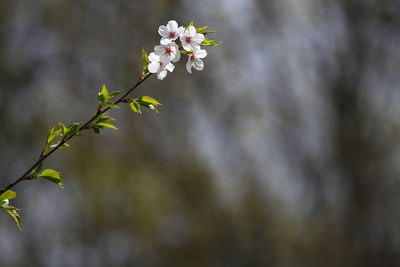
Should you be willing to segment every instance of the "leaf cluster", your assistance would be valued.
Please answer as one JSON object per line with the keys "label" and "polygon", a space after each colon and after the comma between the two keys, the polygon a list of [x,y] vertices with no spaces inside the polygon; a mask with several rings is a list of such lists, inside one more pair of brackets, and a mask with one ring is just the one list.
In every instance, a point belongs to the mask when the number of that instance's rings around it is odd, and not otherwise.
{"label": "leaf cluster", "polygon": [[131,109],[135,112],[141,114],[141,106],[149,109],[155,111],[153,112],[159,113],[157,107],[163,105],[153,98],[149,96],[143,96],[141,97],[136,99],[132,99],[128,102]]}
{"label": "leaf cluster", "polygon": [[50,128],[49,129],[47,137],[45,146],[42,152],[42,156],[44,155],[49,151],[57,147],[61,149],[62,148],[69,147],[69,145],[65,142],[69,137],[74,136],[81,136],[82,134],[80,130],[78,128],[83,123],[79,122],[75,122],[68,126],[66,126],[61,122],[57,125],[59,126],[54,126]]}
{"label": "leaf cluster", "polygon": [[121,91],[114,91],[109,93],[104,84],[102,88],[102,89],[98,95],[98,110],[100,110],[105,106],[112,108],[118,108],[114,102],[110,101],[112,98],[122,93]]}
{"label": "leaf cluster", "polygon": [[119,130],[114,125],[107,123],[116,119],[110,116],[106,116],[107,112],[105,112],[98,116],[96,122],[92,124],[90,128],[97,134],[100,134],[101,132],[100,130],[105,127],[108,128],[114,129],[115,130]]}
{"label": "leaf cluster", "polygon": [[9,200],[15,198],[17,195],[17,193],[10,190],[7,190],[0,195],[0,208],[1,208],[7,212],[15,221],[19,229],[21,229],[19,212],[18,214],[19,209],[13,206],[9,205]]}

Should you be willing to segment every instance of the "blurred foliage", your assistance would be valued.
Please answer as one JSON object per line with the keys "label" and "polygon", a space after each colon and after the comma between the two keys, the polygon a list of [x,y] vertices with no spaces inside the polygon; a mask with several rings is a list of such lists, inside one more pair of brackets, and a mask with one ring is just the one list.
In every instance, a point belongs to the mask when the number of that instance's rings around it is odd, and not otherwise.
{"label": "blurred foliage", "polygon": [[152,95],[164,105],[160,114],[145,110],[141,116],[135,116],[127,105],[114,114],[119,132],[107,131],[101,137],[89,132],[84,139],[71,140],[72,149],[59,152],[44,166],[62,171],[65,191],[39,180],[19,185],[15,203],[24,219],[21,233],[4,214],[0,221],[0,266],[388,266],[397,266],[400,259],[399,119],[400,81],[398,74],[400,32],[400,3],[395,0],[331,0],[327,1],[295,0],[151,1],[65,1],[4,1],[0,2],[0,121],[1,181],[3,186],[32,164],[41,148],[49,125],[61,120],[66,123],[84,120],[90,110],[95,113],[97,90],[105,83],[110,91],[129,89],[142,70],[142,48],[149,52],[158,40],[157,27],[172,18],[186,25],[193,19],[196,25],[208,25],[217,31],[224,44],[209,52],[203,73],[186,74],[183,62],[163,82],[150,78],[134,96]]}

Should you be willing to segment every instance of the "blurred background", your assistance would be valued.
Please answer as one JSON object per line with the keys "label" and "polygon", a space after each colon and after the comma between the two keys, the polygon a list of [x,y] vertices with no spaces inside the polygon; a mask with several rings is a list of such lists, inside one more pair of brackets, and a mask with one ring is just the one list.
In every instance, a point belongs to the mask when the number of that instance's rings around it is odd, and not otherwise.
{"label": "blurred background", "polygon": [[20,195],[10,203],[21,209],[23,231],[19,231],[7,213],[0,214],[0,266],[344,266],[400,266],[400,2],[396,0],[202,0],[137,1],[51,0],[1,0],[0,5],[0,178],[2,188],[24,172],[38,157],[50,125],[86,120],[95,111],[97,94],[103,83],[111,90],[126,90],[135,82],[141,70],[141,47],[150,52],[159,41],[158,27],[173,19],[186,26],[193,19],[196,27],[207,25],[218,32],[210,39],[223,40],[223,45],[208,50],[204,71],[188,75],[183,58],[163,82],[152,77],[135,91],[135,96],[150,95],[164,104],[158,115],[148,110],[139,116],[125,106],[111,114],[117,118],[118,132],[106,129],[100,137],[87,130],[82,138],[73,139],[68,150],[58,151],[43,166],[61,171],[65,186],[64,190],[46,181],[23,182],[14,188]]}

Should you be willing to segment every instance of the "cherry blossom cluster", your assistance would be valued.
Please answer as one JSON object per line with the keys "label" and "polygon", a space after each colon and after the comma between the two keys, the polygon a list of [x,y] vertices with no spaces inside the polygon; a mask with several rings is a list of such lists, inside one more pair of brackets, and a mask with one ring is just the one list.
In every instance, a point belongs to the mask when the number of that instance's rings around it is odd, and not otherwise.
{"label": "cherry blossom cluster", "polygon": [[[182,54],[188,57],[186,68],[189,73],[191,73],[193,68],[199,71],[203,70],[204,66],[202,59],[207,56],[206,50],[201,49],[201,45],[208,45],[204,41],[208,41],[202,32],[204,31],[206,27],[197,29],[193,25],[189,25],[186,29],[178,24],[175,20],[170,20],[165,26],[163,25],[159,27],[158,32],[161,36],[160,45],[155,46],[154,51],[148,57],[149,61],[148,70],[151,73],[157,73],[157,78],[163,80],[166,76],[168,71],[172,72],[175,67],[172,63],[177,63],[180,59]],[[182,41],[180,45],[175,42],[178,40]]]}

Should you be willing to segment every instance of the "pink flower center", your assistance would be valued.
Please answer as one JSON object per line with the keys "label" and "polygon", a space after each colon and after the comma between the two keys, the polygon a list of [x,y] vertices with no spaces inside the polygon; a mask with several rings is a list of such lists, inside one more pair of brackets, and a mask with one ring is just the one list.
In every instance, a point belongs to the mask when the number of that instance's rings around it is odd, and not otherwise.
{"label": "pink flower center", "polygon": [[174,38],[175,36],[175,32],[170,32],[169,35],[170,38]]}
{"label": "pink flower center", "polygon": [[164,65],[160,60],[159,63],[161,67]]}
{"label": "pink flower center", "polygon": [[192,37],[187,36],[186,38],[186,42],[189,43],[191,43],[192,39]]}
{"label": "pink flower center", "polygon": [[166,47],[165,50],[167,54],[171,54],[173,52],[171,47]]}
{"label": "pink flower center", "polygon": [[196,59],[196,58],[194,54],[193,54],[191,55],[190,56],[190,60],[193,61]]}

